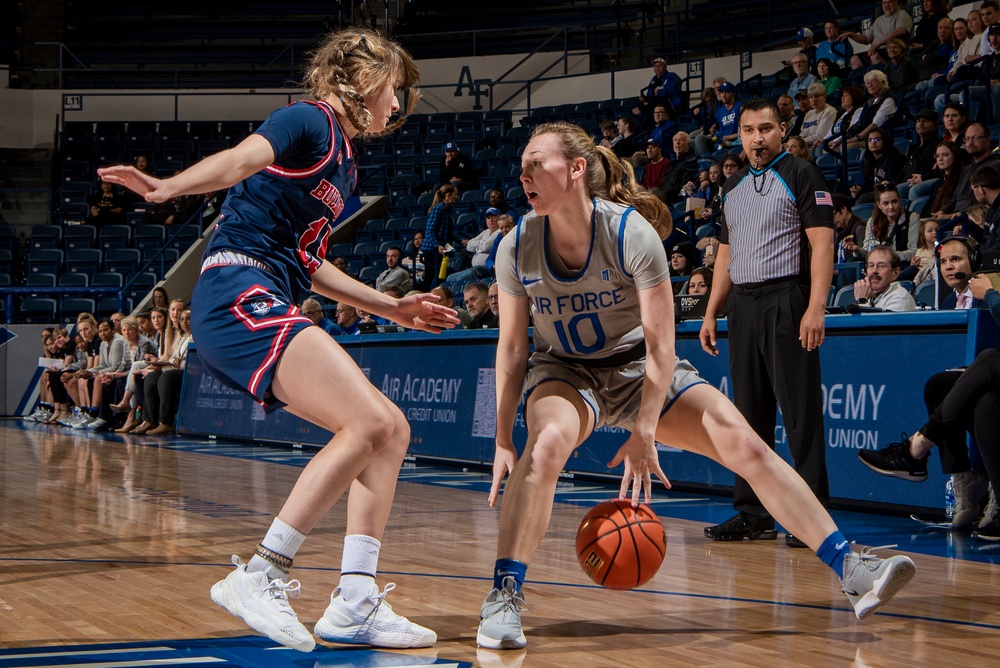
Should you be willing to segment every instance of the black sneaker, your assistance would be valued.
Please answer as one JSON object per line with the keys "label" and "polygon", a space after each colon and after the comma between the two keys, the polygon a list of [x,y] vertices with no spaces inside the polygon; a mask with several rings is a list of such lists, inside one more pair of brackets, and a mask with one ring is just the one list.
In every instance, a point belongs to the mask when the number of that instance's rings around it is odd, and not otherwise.
{"label": "black sneaker", "polygon": [[792,534],[788,533],[785,537],[785,543],[787,547],[794,548],[807,548],[808,546],[801,540]]}
{"label": "black sneaker", "polygon": [[979,540],[993,542],[1000,542],[1000,519],[995,519],[984,527],[980,527],[972,532],[972,537]]}
{"label": "black sneaker", "polygon": [[773,520],[759,521],[752,520],[750,516],[741,511],[721,524],[705,527],[704,532],[705,536],[716,541],[741,541],[745,538],[752,540],[775,540],[777,536]]}
{"label": "black sneaker", "polygon": [[895,477],[913,482],[924,482],[928,477],[927,466],[928,455],[921,459],[916,459],[909,454],[910,440],[903,433],[901,442],[892,443],[878,450],[862,450],[858,452],[859,459],[872,470],[883,475]]}

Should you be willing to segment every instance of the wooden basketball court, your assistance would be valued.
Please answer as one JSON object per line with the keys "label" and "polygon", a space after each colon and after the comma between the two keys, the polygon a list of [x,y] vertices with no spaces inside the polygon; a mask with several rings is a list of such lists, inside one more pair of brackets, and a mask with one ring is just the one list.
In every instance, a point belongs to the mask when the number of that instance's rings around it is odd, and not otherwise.
{"label": "wooden basketball court", "polygon": [[[810,551],[786,548],[783,541],[729,544],[706,541],[701,528],[731,515],[729,500],[660,490],[655,508],[668,530],[667,557],[658,575],[639,591],[615,592],[593,586],[575,562],[574,531],[587,508],[614,495],[612,487],[568,482],[560,490],[551,528],[529,573],[524,621],[529,647],[519,652],[476,651],[475,642],[479,605],[489,589],[499,512],[486,506],[487,475],[414,463],[404,466],[380,561],[380,584],[398,583],[389,600],[397,611],[439,633],[435,648],[397,652],[321,644],[312,655],[277,649],[209,601],[209,587],[228,573],[231,553],[247,559],[305,463],[308,452],[186,439],[106,436],[9,420],[0,424],[3,486],[0,490],[0,666],[292,665],[301,666],[541,666],[546,668],[593,666],[995,666],[1000,649],[1000,546],[978,543],[966,535],[924,530],[911,520],[835,512],[846,536],[870,545],[896,543],[917,562],[918,576],[883,612],[862,623],[855,619],[834,575]],[[297,556],[294,574],[302,583],[303,594],[293,604],[301,620],[311,629],[337,581],[345,506],[341,503],[316,529]]]}

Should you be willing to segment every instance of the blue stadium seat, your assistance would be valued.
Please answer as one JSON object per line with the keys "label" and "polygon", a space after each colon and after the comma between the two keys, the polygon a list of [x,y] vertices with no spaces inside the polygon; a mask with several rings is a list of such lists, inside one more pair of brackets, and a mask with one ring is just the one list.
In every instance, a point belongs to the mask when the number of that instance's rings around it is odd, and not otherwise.
{"label": "blue stadium seat", "polygon": [[150,248],[159,248],[163,246],[166,235],[164,226],[153,224],[148,224],[144,225],[137,225],[132,232],[132,246],[140,250],[144,250]]}
{"label": "blue stadium seat", "polygon": [[124,278],[122,274],[109,272],[97,272],[93,274],[90,285],[93,287],[113,287],[120,288],[123,286]]}
{"label": "blue stadium seat", "polygon": [[917,287],[914,293],[915,300],[918,306],[923,305],[933,308],[934,306],[934,292],[935,286],[933,281],[929,281],[923,283]]}
{"label": "blue stadium seat", "polygon": [[88,274],[78,273],[62,273],[58,279],[58,286],[63,287],[89,287],[90,276]]}
{"label": "blue stadium seat", "polygon": [[60,323],[75,323],[79,315],[84,312],[94,314],[96,310],[95,300],[90,298],[72,297],[64,297],[59,301],[57,317]]}
{"label": "blue stadium seat", "polygon": [[56,300],[49,298],[25,298],[21,303],[18,312],[20,322],[27,324],[52,324],[56,322]]}
{"label": "blue stadium seat", "polygon": [[88,225],[72,225],[66,227],[63,236],[63,246],[64,250],[68,251],[79,248],[94,248],[96,241],[97,230],[94,226]]}
{"label": "blue stadium seat", "polygon": [[144,272],[133,276],[127,290],[127,297],[133,301],[133,303],[137,303],[147,295],[153,288],[156,284],[157,278],[155,274],[151,272]]}
{"label": "blue stadium seat", "polygon": [[846,285],[838,290],[834,299],[834,307],[845,307],[856,302],[854,295],[854,285]]}
{"label": "blue stadium seat", "polygon": [[374,282],[383,270],[381,267],[375,266],[366,266],[361,269],[358,274],[358,280],[373,286]]}
{"label": "blue stadium seat", "polygon": [[27,263],[27,271],[29,274],[36,273],[48,273],[58,275],[61,271],[63,263],[64,254],[62,250],[57,248],[36,248],[29,251]]}
{"label": "blue stadium seat", "polygon": [[377,252],[378,250],[377,244],[373,242],[363,242],[361,243],[355,244],[352,253],[356,255],[365,255]]}
{"label": "blue stadium seat", "polygon": [[35,273],[29,275],[26,280],[26,287],[56,287],[56,278],[55,274],[47,273]]}
{"label": "blue stadium seat", "polygon": [[40,249],[44,248],[55,249],[60,247],[62,236],[62,226],[56,225],[36,225],[32,227],[31,234],[29,238],[29,249]]}
{"label": "blue stadium seat", "polygon": [[124,225],[108,225],[101,228],[98,233],[98,247],[103,251],[107,251],[111,249],[119,249],[128,247],[130,236],[130,230],[128,226]]}
{"label": "blue stadium seat", "polygon": [[100,267],[102,259],[102,254],[99,249],[89,248],[77,248],[67,252],[65,260],[65,270],[69,273],[80,273],[91,275],[98,271]]}
{"label": "blue stadium seat", "polygon": [[141,257],[139,249],[127,248],[111,248],[105,252],[104,259],[105,271],[127,275],[136,271]]}

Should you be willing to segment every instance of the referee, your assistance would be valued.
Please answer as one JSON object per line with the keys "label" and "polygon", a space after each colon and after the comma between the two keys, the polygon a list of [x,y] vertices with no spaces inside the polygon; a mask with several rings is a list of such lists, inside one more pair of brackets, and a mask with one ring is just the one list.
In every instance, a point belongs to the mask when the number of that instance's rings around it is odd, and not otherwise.
{"label": "referee", "polygon": [[[717,356],[717,317],[732,293],[728,309],[730,364],[734,402],[756,432],[773,450],[776,421],[776,408],[780,408],[795,468],[825,506],[829,498],[824,442],[819,348],[824,339],[825,311],[833,270],[833,200],[818,168],[781,150],[785,126],[773,101],[754,97],[743,106],[739,120],[740,139],[751,163],[727,181],[723,189],[723,216],[714,283],[700,335],[703,350]],[[706,536],[714,540],[772,540],[777,537],[773,520],[746,481],[737,476],[734,489],[735,516],[718,525],[704,528]],[[785,544],[794,547],[806,546],[789,533]]]}

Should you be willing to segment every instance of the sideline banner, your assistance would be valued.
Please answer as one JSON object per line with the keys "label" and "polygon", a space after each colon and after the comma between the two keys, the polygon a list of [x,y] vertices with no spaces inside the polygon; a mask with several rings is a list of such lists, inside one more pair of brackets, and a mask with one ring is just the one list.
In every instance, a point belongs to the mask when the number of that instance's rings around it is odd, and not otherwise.
{"label": "sideline banner", "polygon": [[[879,447],[919,428],[927,418],[923,403],[923,383],[935,372],[969,363],[983,344],[1000,342],[1000,335],[988,312],[943,312],[883,315],[873,314],[828,317],[828,337],[822,348],[824,427],[831,492],[834,498],[940,509],[946,480],[934,455],[928,483],[916,484],[875,475],[857,461],[857,450]],[[367,335],[338,338],[375,386],[399,406],[412,425],[411,454],[463,462],[490,463],[493,457],[495,428],[494,361],[497,330],[479,332],[459,331],[436,336],[417,333]],[[225,387],[206,374],[193,349],[189,355],[178,425],[183,433],[275,442],[323,445],[332,435],[282,410],[268,417],[248,398]],[[661,445],[661,465],[672,482],[730,487],[734,476],[725,468],[701,456],[678,451],[668,443]],[[713,358],[703,352],[697,339],[698,321],[679,326],[676,351],[695,365],[706,382],[731,397],[727,341],[720,339],[720,356]],[[601,428],[574,453],[566,468],[570,472],[620,476],[606,466],[628,435],[622,429]],[[780,416],[775,435],[778,453],[791,461]],[[514,442],[521,448],[528,436],[520,413],[515,426]]]}

